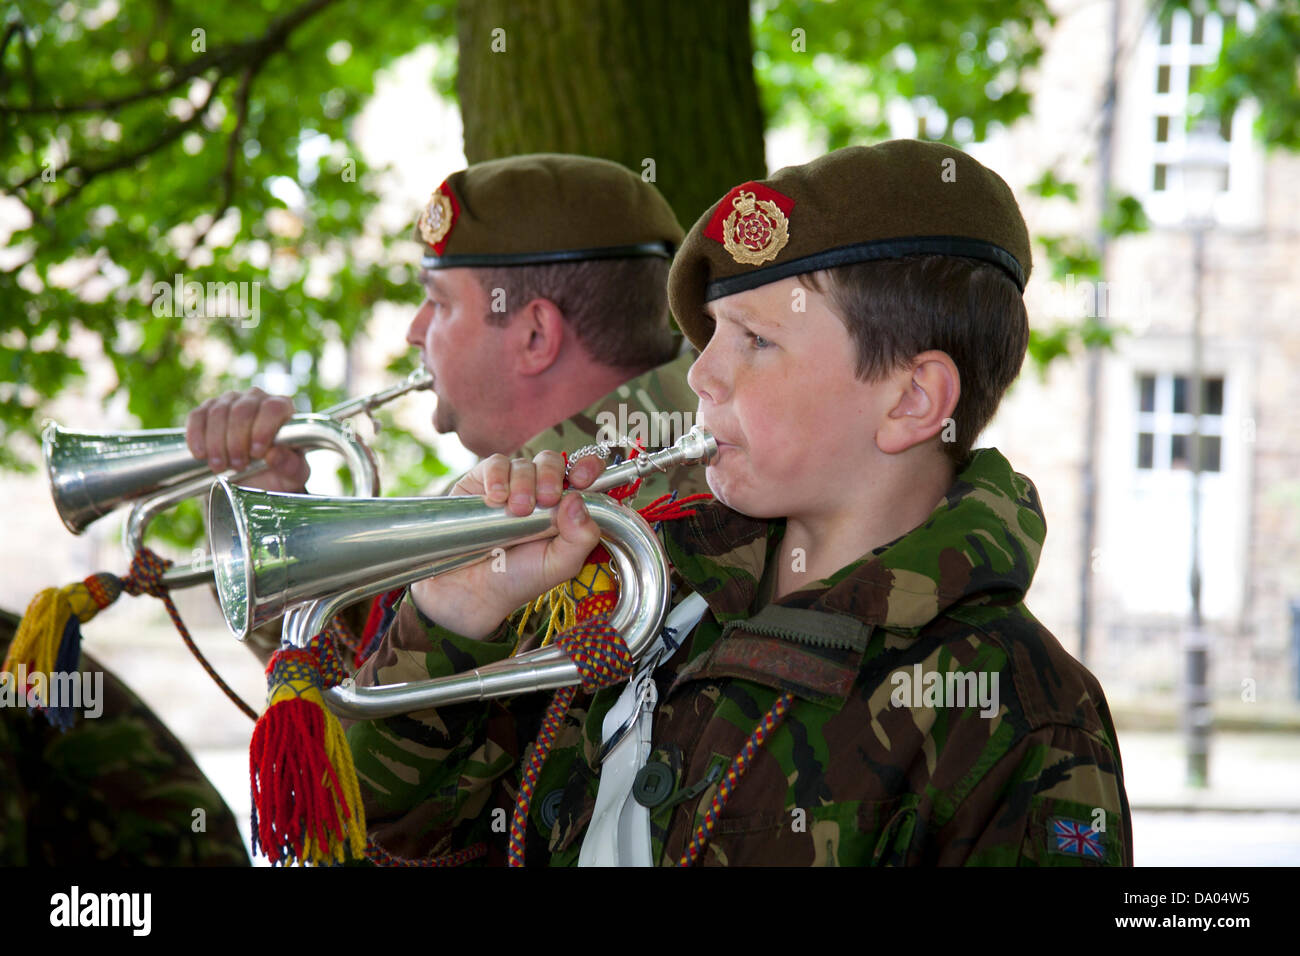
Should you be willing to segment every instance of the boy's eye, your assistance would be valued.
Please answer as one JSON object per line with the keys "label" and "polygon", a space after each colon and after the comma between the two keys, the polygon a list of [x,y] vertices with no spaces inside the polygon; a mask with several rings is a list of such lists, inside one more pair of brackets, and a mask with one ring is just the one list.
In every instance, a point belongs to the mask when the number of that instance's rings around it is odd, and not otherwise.
{"label": "boy's eye", "polygon": [[765,349],[771,345],[770,341],[761,336],[751,332],[746,332],[747,337],[750,341],[751,345],[756,349]]}

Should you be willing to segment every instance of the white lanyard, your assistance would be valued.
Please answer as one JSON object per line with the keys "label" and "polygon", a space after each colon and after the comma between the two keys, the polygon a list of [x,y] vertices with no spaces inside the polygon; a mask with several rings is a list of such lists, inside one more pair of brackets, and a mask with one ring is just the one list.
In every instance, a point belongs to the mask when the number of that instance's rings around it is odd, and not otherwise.
{"label": "white lanyard", "polygon": [[585,835],[579,859],[579,866],[652,866],[648,808],[633,799],[632,790],[636,775],[645,764],[651,751],[652,715],[658,697],[652,674],[658,664],[671,655],[694,628],[707,609],[706,600],[697,593],[686,598],[670,612],[661,633],[604,719],[602,726],[602,759],[596,805]]}

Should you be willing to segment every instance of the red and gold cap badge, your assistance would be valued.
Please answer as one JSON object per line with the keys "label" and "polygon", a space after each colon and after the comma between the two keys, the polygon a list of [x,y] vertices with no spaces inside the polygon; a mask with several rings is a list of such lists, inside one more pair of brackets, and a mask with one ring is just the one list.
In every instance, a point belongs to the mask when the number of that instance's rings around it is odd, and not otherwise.
{"label": "red and gold cap badge", "polygon": [[755,265],[774,259],[789,240],[789,225],[788,216],[795,204],[794,200],[756,182],[749,182],[736,187],[720,202],[704,232],[705,236],[721,243],[737,263]]}
{"label": "red and gold cap badge", "polygon": [[445,180],[433,194],[427,206],[418,221],[418,229],[421,236],[437,255],[443,254],[448,236],[459,214],[459,205]]}

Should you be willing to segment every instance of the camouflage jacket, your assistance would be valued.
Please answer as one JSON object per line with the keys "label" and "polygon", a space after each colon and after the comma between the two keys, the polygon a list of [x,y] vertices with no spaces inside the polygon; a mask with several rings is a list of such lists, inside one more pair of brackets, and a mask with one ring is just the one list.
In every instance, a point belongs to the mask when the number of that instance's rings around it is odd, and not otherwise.
{"label": "camouflage jacket", "polygon": [[[758,752],[726,807],[701,861],[711,865],[1132,865],[1131,822],[1114,728],[1100,685],[1031,614],[1023,603],[1046,531],[1035,488],[993,449],[980,449],[924,524],[809,588],[766,603],[784,522],[755,521],[715,503],[660,530],[680,583],[675,601],[694,588],[710,606],[688,642],[655,673],[659,695],[651,759],[668,767],[673,796],[650,812],[654,859],[676,863],[708,807],[718,778],[782,690],[796,695],[788,718]],[[354,726],[348,734],[361,776],[371,836],[406,857],[438,854],[483,840],[491,863],[504,859],[504,821],[513,805],[519,761],[538,729],[544,694],[456,707]],[[579,695],[537,784],[526,847],[528,864],[575,864],[599,785],[595,763],[603,717],[622,688]],[[408,600],[380,651],[358,677],[365,684],[439,676],[502,659],[511,650],[504,628],[486,642],[470,641],[427,622]]]}
{"label": "camouflage jacket", "polygon": [[[79,670],[103,675],[102,713],[96,718],[81,717],[66,733],[56,730],[40,715],[25,708],[0,708],[0,866],[214,866],[249,865],[249,858],[233,814],[182,744],[134,693],[90,655],[83,653]],[[8,643],[11,633],[0,640],[0,656]]]}

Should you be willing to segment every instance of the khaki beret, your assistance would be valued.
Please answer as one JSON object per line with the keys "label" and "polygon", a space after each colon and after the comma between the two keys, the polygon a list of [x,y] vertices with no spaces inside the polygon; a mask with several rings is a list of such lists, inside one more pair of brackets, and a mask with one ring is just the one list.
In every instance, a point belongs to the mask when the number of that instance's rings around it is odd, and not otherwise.
{"label": "khaki beret", "polygon": [[574,155],[531,154],[486,161],[450,175],[434,193],[416,228],[417,238],[427,246],[422,264],[425,268],[488,267],[644,256],[671,258],[684,233],[671,208],[656,188],[622,165],[610,161]]}
{"label": "khaki beret", "polygon": [[707,302],[796,275],[860,262],[925,253],[971,257],[999,266],[1023,290],[1032,266],[1028,230],[1012,192],[999,176],[960,150],[934,142],[898,140],[837,150],[804,165],[783,168],[765,181],[744,183],[732,189],[693,225],[675,259],[669,276],[669,304],[681,328],[696,347],[703,350],[712,334],[713,320],[702,311]]}

